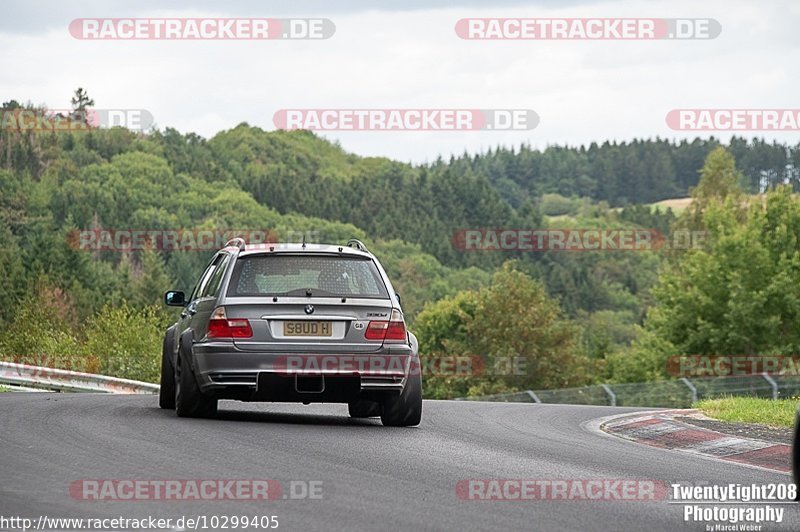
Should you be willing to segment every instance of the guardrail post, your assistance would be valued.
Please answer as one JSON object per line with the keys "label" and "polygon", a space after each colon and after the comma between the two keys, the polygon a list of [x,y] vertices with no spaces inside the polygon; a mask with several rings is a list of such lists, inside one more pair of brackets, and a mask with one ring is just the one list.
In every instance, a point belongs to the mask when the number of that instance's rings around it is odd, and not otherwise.
{"label": "guardrail post", "polygon": [[609,396],[611,402],[610,406],[616,406],[617,400],[616,395],[612,390],[607,384],[601,384],[602,387]]}
{"label": "guardrail post", "polygon": [[698,401],[698,396],[697,389],[691,382],[688,378],[684,377],[680,379],[690,390],[692,395],[692,403],[694,403]]}
{"label": "guardrail post", "polygon": [[527,393],[535,403],[542,403],[538,396],[531,390],[526,390],[525,394],[526,393]]}
{"label": "guardrail post", "polygon": [[776,400],[778,399],[778,386],[776,382],[772,377],[765,373],[766,374],[762,374],[762,376],[771,386],[772,387],[773,399]]}

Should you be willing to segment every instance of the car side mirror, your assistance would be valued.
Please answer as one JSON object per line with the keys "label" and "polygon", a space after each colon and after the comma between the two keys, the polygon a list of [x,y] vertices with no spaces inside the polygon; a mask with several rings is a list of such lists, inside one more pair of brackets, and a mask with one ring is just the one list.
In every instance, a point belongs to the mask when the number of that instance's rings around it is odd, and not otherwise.
{"label": "car side mirror", "polygon": [[180,291],[167,291],[164,296],[164,300],[166,305],[171,306],[185,306],[186,302],[185,296],[184,292]]}
{"label": "car side mirror", "polygon": [[395,295],[398,302],[402,307],[402,305],[401,299],[399,293],[396,292]]}

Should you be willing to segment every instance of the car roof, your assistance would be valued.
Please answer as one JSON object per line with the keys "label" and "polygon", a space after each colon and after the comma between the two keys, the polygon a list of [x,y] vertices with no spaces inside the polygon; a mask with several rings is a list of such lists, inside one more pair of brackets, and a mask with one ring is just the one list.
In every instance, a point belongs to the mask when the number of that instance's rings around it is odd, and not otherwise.
{"label": "car roof", "polygon": [[235,246],[229,246],[239,251],[239,257],[244,256],[269,253],[284,253],[323,254],[329,254],[344,255],[354,257],[372,258],[372,254],[367,251],[358,249],[344,245],[300,243],[264,243],[262,244],[249,244],[245,245],[243,250]]}

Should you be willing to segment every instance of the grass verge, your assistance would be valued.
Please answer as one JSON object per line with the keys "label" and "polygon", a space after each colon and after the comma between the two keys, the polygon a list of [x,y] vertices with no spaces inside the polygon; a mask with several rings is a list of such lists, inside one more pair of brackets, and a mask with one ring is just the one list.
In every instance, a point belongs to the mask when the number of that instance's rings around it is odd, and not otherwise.
{"label": "grass verge", "polygon": [[798,399],[784,399],[776,400],[748,397],[728,397],[715,399],[702,400],[692,405],[708,416],[723,421],[739,423],[753,423],[776,427],[790,427],[794,425],[795,414],[798,404]]}

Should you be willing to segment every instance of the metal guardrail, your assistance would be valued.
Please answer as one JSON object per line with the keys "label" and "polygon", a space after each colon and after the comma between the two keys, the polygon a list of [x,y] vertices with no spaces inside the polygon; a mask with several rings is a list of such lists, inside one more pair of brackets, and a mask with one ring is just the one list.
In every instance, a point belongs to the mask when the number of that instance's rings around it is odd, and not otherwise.
{"label": "metal guardrail", "polygon": [[1,386],[0,387],[0,392],[28,392],[47,393],[51,393],[56,391],[54,390],[45,389],[37,388],[33,388],[22,386],[16,385],[6,384]]}
{"label": "metal guardrail", "polygon": [[595,405],[612,406],[632,406],[682,408],[688,407],[700,399],[727,396],[749,396],[776,399],[796,397],[800,394],[800,376],[758,375],[748,376],[687,378],[641,383],[625,383],[613,384],[609,383],[585,387],[550,390],[530,390],[492,395],[460,398],[457,400],[474,400],[481,401]]}
{"label": "metal guardrail", "polygon": [[159,386],[154,384],[131,380],[79,372],[6,362],[0,362],[0,384],[8,386],[65,392],[87,392],[121,394],[153,394],[158,392]]}

